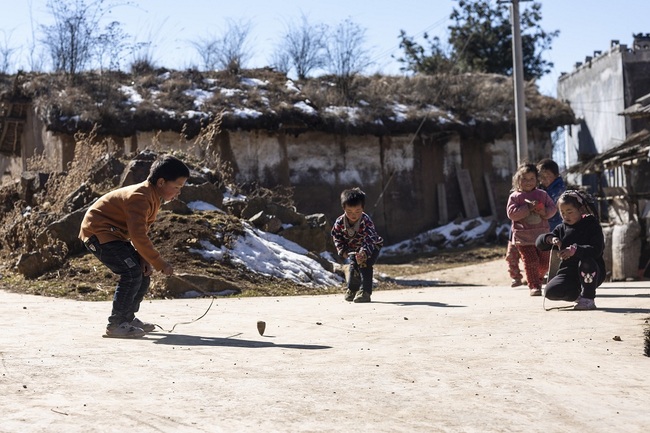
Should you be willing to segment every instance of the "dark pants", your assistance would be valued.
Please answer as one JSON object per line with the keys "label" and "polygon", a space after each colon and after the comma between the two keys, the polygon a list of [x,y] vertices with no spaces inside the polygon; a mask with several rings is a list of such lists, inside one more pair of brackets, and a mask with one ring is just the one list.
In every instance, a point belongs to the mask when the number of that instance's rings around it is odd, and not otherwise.
{"label": "dark pants", "polygon": [[595,260],[591,258],[583,258],[577,265],[564,267],[561,264],[557,274],[548,283],[545,288],[545,297],[552,300],[562,300],[574,302],[580,296],[591,299],[595,299],[596,288],[601,285],[605,278],[604,270],[599,268]]}
{"label": "dark pants", "polygon": [[113,241],[102,244],[93,236],[86,243],[86,248],[115,274],[119,276],[113,300],[112,312],[108,319],[109,326],[118,325],[124,322],[131,322],[139,310],[140,304],[149,288],[150,282],[150,277],[144,275],[140,256],[130,242],[120,241]]}
{"label": "dark pants", "polygon": [[379,255],[380,250],[378,248],[371,256],[367,258],[365,266],[360,268],[356,261],[356,256],[352,255],[350,257],[350,265],[348,269],[349,274],[346,279],[347,281],[347,288],[352,291],[358,291],[361,286],[363,291],[369,294],[372,294],[374,265]]}

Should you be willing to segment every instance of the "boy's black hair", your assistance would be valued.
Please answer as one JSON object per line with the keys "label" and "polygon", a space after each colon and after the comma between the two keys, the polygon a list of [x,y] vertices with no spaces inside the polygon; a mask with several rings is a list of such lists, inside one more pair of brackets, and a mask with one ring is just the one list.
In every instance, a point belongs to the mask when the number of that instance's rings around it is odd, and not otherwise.
{"label": "boy's black hair", "polygon": [[181,177],[190,178],[190,170],[182,161],[170,155],[162,155],[155,160],[152,165],[147,179],[151,184],[155,185],[160,177],[166,181],[173,181]]}
{"label": "boy's black hair", "polygon": [[354,187],[356,188],[347,189],[342,192],[340,197],[341,205],[344,209],[347,206],[355,206],[360,205],[365,208],[365,193],[358,187]]}
{"label": "boy's black hair", "polygon": [[545,170],[549,171],[555,175],[555,176],[559,176],[559,167],[557,163],[553,160],[549,158],[546,158],[541,160],[537,163],[537,167],[538,171]]}

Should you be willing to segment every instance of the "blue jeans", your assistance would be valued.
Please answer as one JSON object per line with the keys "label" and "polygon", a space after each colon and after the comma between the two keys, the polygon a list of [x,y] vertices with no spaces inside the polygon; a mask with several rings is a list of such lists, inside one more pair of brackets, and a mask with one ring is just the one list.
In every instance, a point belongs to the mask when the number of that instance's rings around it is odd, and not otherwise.
{"label": "blue jeans", "polygon": [[357,264],[355,256],[351,255],[350,258],[350,265],[348,269],[349,274],[347,279],[348,283],[347,288],[355,293],[360,288],[365,292],[372,295],[373,281],[374,265],[379,255],[380,250],[376,249],[371,256],[367,258],[365,267],[361,267]]}
{"label": "blue jeans", "polygon": [[148,290],[150,285],[150,277],[143,274],[140,256],[130,242],[122,241],[113,241],[102,244],[93,235],[85,244],[87,249],[115,274],[119,276],[113,300],[112,312],[108,319],[109,326],[117,326],[124,322],[131,322],[135,317],[135,313],[139,311],[140,304]]}

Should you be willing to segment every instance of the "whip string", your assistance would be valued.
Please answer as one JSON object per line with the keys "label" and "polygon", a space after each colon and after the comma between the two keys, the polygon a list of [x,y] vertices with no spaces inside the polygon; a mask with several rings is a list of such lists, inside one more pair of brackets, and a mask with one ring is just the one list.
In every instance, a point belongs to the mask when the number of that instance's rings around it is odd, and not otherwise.
{"label": "whip string", "polygon": [[175,278],[188,285],[192,287],[205,295],[211,297],[211,301],[208,307],[204,313],[198,317],[190,321],[183,322],[179,322],[173,325],[170,330],[166,330],[161,326],[157,324],[153,325],[157,327],[166,332],[172,333],[177,325],[185,325],[190,324],[196,322],[206,316],[210,310],[213,304],[216,297],[209,294],[204,290],[196,284],[178,275],[175,274],[170,277]]}
{"label": "whip string", "polygon": [[172,333],[177,325],[183,325],[190,324],[196,322],[206,316],[210,310],[214,302],[215,298],[214,296],[211,296],[211,301],[208,307],[204,313],[200,316],[190,321],[184,322],[179,322],[173,325],[171,329],[170,330],[166,330],[161,326],[157,324],[153,324],[155,326],[166,332]]}

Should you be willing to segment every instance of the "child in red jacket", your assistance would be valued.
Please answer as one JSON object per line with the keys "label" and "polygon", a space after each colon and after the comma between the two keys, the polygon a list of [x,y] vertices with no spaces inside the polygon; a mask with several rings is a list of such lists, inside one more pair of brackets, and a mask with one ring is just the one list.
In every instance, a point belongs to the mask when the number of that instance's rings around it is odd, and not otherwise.
{"label": "child in red jacket", "polygon": [[[359,303],[371,301],[373,278],[373,266],[378,257],[380,250],[383,245],[383,239],[378,235],[372,220],[364,211],[365,201],[365,193],[358,188],[344,190],[341,195],[341,205],[345,213],[338,217],[332,227],[331,234],[338,254],[345,259],[349,258],[351,262],[348,270],[345,300]],[[358,279],[353,278],[354,274],[359,274],[361,278],[360,285]]]}

